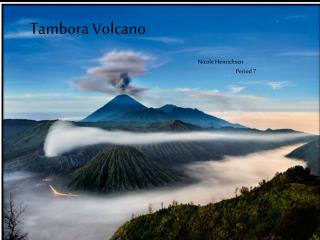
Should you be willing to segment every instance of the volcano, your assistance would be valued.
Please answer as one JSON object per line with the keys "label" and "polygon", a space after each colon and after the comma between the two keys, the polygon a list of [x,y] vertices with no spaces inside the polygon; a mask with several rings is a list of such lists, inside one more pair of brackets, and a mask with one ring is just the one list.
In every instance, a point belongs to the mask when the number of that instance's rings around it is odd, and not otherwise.
{"label": "volcano", "polygon": [[117,121],[123,117],[126,113],[134,111],[139,111],[147,109],[147,107],[146,107],[134,99],[128,96],[129,95],[124,95],[119,95],[114,98],[109,102],[82,120],[84,122],[88,122],[109,121]]}
{"label": "volcano", "polygon": [[179,173],[173,170],[163,167],[150,157],[148,157],[133,147],[123,146],[115,146],[105,149],[100,152],[85,165],[74,172],[69,187],[80,190],[102,192],[106,193],[109,192],[129,190],[145,189],[158,186],[162,186],[178,182],[184,178]]}
{"label": "volcano", "polygon": [[118,95],[109,102],[82,120],[82,122],[105,122],[109,121],[118,122],[143,123],[153,123],[165,121],[179,120],[183,122],[205,128],[220,128],[224,127],[243,128],[242,125],[232,123],[205,113],[195,108],[183,108],[171,104],[167,104],[159,108],[148,108],[131,97],[127,95]]}

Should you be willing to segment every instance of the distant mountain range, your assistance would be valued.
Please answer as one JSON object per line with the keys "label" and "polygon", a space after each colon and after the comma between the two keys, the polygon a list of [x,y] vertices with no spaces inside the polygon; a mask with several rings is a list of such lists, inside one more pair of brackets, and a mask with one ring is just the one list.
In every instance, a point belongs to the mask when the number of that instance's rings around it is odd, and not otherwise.
{"label": "distant mountain range", "polygon": [[137,122],[144,123],[159,122],[173,120],[178,120],[205,128],[219,128],[224,127],[243,128],[242,125],[231,123],[222,119],[209,115],[197,109],[179,107],[171,104],[165,105],[159,108],[149,108],[143,105],[128,95],[118,95],[109,102],[82,120],[82,122],[103,122],[107,121],[120,122]]}

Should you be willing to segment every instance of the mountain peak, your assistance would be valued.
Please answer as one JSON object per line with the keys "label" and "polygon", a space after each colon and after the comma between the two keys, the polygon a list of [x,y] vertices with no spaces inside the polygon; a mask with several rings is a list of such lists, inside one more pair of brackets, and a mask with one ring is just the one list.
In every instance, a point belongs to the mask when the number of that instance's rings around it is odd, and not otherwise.
{"label": "mountain peak", "polygon": [[133,99],[133,98],[126,94],[120,94],[116,96],[112,99],[117,99],[126,98]]}
{"label": "mountain peak", "polygon": [[119,94],[121,95],[118,95],[112,99],[109,103],[114,103],[112,102],[121,103],[130,103],[141,104],[133,98],[128,95],[124,94]]}
{"label": "mountain peak", "polygon": [[88,116],[84,119],[82,121],[86,122],[107,121],[112,121],[125,114],[130,111],[135,111],[142,110],[146,109],[146,107],[133,98],[125,94],[122,94],[115,97],[110,101],[106,104]]}
{"label": "mountain peak", "polygon": [[168,112],[167,113],[172,111],[173,109],[178,108],[176,105],[172,104],[167,104],[158,109],[164,112]]}

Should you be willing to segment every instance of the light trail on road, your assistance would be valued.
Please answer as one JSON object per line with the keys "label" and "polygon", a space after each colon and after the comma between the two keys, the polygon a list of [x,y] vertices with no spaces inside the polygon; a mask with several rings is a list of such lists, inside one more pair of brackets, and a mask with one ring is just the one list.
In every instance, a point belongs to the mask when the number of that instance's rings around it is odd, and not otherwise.
{"label": "light trail on road", "polygon": [[69,197],[67,196],[71,197],[75,197],[80,196],[75,194],[69,193],[63,193],[59,192],[51,185],[49,185],[49,187],[52,192],[55,196],[58,196]]}

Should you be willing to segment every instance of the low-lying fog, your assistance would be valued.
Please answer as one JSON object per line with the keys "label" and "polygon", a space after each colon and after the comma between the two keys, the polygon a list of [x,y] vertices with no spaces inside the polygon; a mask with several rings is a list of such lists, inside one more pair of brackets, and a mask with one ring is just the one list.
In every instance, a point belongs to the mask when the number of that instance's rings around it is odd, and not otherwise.
{"label": "low-lying fog", "polygon": [[26,175],[26,173],[18,173],[6,174],[4,186],[6,191],[13,191],[13,195],[16,202],[27,207],[24,219],[24,228],[29,234],[30,240],[45,240],[49,239],[62,240],[96,240],[107,239],[112,236],[116,229],[134,214],[136,216],[147,212],[150,204],[154,210],[160,209],[162,202],[165,207],[175,200],[181,203],[193,202],[197,204],[205,204],[234,196],[236,187],[247,186],[255,186],[263,179],[270,179],[277,171],[283,171],[292,166],[299,165],[304,165],[304,162],[285,158],[285,155],[301,144],[256,153],[241,157],[227,157],[223,160],[217,161],[200,162],[186,165],[185,170],[190,175],[201,180],[191,185],[172,188],[164,188],[160,190],[146,191],[109,195],[91,195],[81,194],[77,197],[64,197],[53,196],[49,189],[50,182],[44,181],[32,175]]}
{"label": "low-lying fog", "polygon": [[50,128],[45,140],[44,147],[44,152],[47,157],[54,157],[75,149],[86,146],[104,143],[108,143],[120,145],[127,145],[152,144],[177,141],[192,141],[215,140],[245,140],[262,141],[266,142],[270,141],[274,142],[288,140],[308,136],[304,133],[266,133],[262,134],[256,133],[228,133],[207,131],[179,132],[180,133],[164,132],[142,133],[115,130],[111,131],[104,130],[96,127],[82,127],[76,126],[70,122],[56,121]]}

